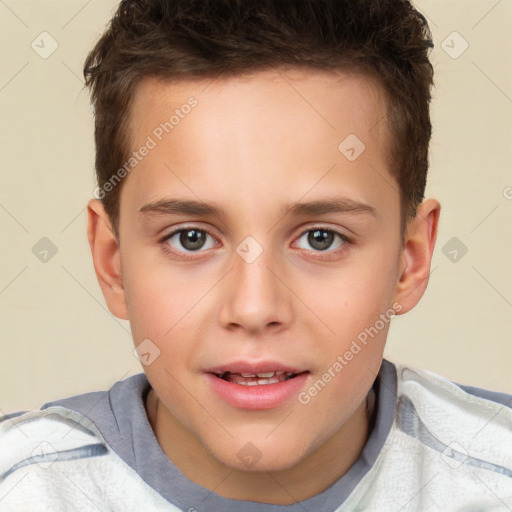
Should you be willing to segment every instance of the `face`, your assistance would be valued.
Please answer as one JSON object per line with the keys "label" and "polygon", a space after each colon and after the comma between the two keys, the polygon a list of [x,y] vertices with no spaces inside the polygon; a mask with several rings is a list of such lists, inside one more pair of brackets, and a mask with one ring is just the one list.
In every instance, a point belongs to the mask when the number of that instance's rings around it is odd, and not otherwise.
{"label": "face", "polygon": [[218,460],[234,468],[244,469],[244,450],[259,458],[258,469],[277,470],[291,467],[324,445],[359,411],[380,367],[393,306],[400,311],[396,295],[401,269],[398,185],[390,173],[387,152],[389,138],[383,94],[375,84],[360,75],[291,71],[269,71],[211,82],[192,81],[169,84],[148,78],[136,90],[130,122],[131,148],[138,153],[136,166],[125,179],[120,200],[119,240],[123,298],[136,346],[146,342],[149,363],[143,367],[172,429],[186,431]]}

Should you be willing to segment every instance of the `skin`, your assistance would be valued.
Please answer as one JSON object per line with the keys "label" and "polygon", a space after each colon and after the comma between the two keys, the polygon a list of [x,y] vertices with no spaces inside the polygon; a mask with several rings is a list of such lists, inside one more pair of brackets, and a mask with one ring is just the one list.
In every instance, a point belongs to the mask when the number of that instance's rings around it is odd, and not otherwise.
{"label": "skin", "polygon": [[[400,241],[398,185],[390,173],[386,150],[391,142],[385,118],[385,100],[379,85],[360,75],[287,69],[208,81],[161,82],[149,77],[137,87],[130,119],[130,147],[139,148],[156,127],[193,95],[199,103],[125,178],[120,201],[119,241],[99,200],[91,200],[88,207],[88,235],[97,276],[109,308],[116,317],[130,320],[135,346],[148,338],[160,349],[160,355],[144,370],[153,389],[146,402],[149,421],[164,452],[189,479],[227,498],[288,505],[320,493],[345,474],[359,456],[368,437],[371,410],[366,398],[381,365],[389,321],[307,405],[294,398],[273,409],[249,411],[229,406],[212,391],[202,370],[236,360],[260,361],[268,358],[310,371],[304,390],[318,380],[366,327],[374,326],[380,316],[395,305],[397,314],[404,314],[416,305],[426,290],[441,206],[435,199],[424,200],[408,227],[403,246]],[[285,204],[343,197],[371,205],[377,213],[333,213],[297,216],[281,213]],[[142,206],[166,198],[200,200],[222,206],[226,215],[158,215],[139,212]],[[166,242],[160,239],[177,229],[192,227],[209,232],[205,246],[193,252],[179,243],[179,235]],[[312,227],[335,230],[353,241],[347,245],[335,236],[331,247],[322,251],[307,241]],[[355,134],[367,147],[355,161],[349,161],[337,148],[348,134]],[[250,235],[264,250],[256,260],[248,264],[235,250]],[[262,456],[249,468],[236,454],[250,441]],[[175,255],[180,252],[190,256],[185,261]],[[176,253],[164,251],[165,244]]]}

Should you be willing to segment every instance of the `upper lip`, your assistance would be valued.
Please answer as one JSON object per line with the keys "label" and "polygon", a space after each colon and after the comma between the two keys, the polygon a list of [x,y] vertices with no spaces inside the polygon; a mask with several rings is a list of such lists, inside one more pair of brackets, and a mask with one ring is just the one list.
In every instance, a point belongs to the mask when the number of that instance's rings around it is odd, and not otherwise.
{"label": "upper lip", "polygon": [[276,361],[265,361],[254,362],[246,361],[235,361],[204,369],[205,373],[213,373],[221,376],[224,372],[239,373],[250,373],[254,374],[271,372],[282,371],[295,374],[302,373],[308,370],[301,369],[298,367]]}

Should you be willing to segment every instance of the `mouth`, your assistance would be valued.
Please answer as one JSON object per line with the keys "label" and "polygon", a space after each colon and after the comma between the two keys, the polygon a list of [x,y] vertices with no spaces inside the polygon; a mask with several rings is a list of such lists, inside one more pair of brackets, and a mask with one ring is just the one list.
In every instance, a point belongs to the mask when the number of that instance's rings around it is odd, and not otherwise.
{"label": "mouth", "polygon": [[210,388],[220,399],[229,405],[238,409],[249,410],[260,410],[276,408],[287,403],[293,403],[294,399],[307,384],[310,372],[295,370],[288,368],[281,368],[277,370],[263,369],[248,369],[232,368],[228,370],[220,369],[213,371],[206,372],[207,381]]}
{"label": "mouth", "polygon": [[304,372],[296,373],[288,371],[278,370],[280,371],[271,371],[255,373],[250,373],[242,372],[238,373],[229,371],[225,371],[221,373],[214,373],[215,376],[228,382],[245,386],[261,386],[280,383],[297,377],[301,373],[306,373]]}
{"label": "mouth", "polygon": [[294,397],[307,385],[311,371],[276,361],[254,361],[240,360],[213,367],[203,369],[207,385],[222,401],[235,408],[246,410],[259,410],[276,408],[287,403],[293,403]]}
{"label": "mouth", "polygon": [[238,409],[251,410],[273,409],[288,403],[293,403],[294,398],[308,384],[311,371],[275,361],[246,361],[235,361],[221,365],[204,369],[205,381],[213,393],[225,403]]}

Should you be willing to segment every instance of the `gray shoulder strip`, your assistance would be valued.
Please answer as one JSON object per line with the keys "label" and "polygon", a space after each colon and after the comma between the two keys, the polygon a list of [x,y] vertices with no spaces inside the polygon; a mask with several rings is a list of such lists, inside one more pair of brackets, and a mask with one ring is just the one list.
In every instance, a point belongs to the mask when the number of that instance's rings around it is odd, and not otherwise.
{"label": "gray shoulder strip", "polygon": [[506,393],[488,390],[483,388],[459,384],[459,383],[451,381],[460,388],[466,392],[474,396],[496,402],[505,406],[512,408],[512,395]]}
{"label": "gray shoulder strip", "polygon": [[0,423],[7,420],[20,416],[30,411],[17,411],[19,412],[15,412],[4,415],[1,417],[0,418]]}
{"label": "gray shoulder strip", "polygon": [[55,462],[69,461],[99,456],[108,454],[108,450],[104,444],[90,444],[78,448],[62,451],[51,451],[47,453],[36,454],[15,464],[0,476],[0,483],[17,470],[25,466],[36,464],[48,467]]}

